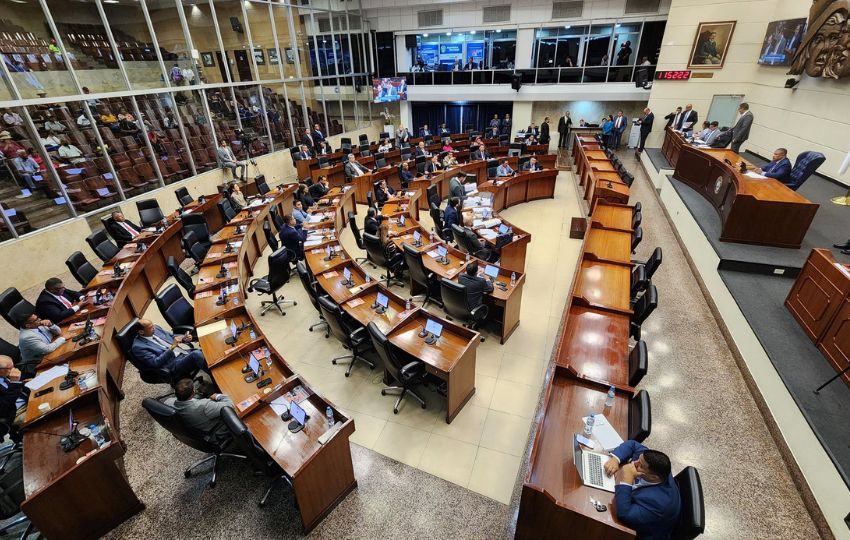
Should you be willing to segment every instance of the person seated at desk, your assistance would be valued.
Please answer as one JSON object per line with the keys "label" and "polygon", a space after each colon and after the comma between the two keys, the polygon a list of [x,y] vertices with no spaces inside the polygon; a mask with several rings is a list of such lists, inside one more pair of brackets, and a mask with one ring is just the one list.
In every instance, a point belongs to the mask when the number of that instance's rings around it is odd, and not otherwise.
{"label": "person seated at desk", "polygon": [[48,112],[46,115],[47,120],[43,123],[43,128],[48,131],[61,132],[65,131],[67,128],[60,122],[56,120],[51,112]]}
{"label": "person seated at desk", "polygon": [[461,225],[458,210],[460,203],[460,199],[457,197],[450,197],[447,202],[443,217],[443,238],[452,238],[452,232],[451,225]]}
{"label": "person seated at desk", "polygon": [[373,235],[377,235],[379,226],[379,222],[377,214],[377,210],[373,207],[369,207],[364,222],[364,232]]}
{"label": "person seated at desk", "polygon": [[618,519],[625,525],[635,529],[638,538],[669,538],[678,524],[681,502],[678,486],[671,473],[671,463],[669,457],[661,452],[649,449],[634,440],[628,440],[621,444],[611,452],[611,457],[604,465],[604,474],[611,476],[620,471],[622,475],[615,489],[615,504]]}
{"label": "person seated at desk", "polygon": [[443,169],[442,165],[439,161],[439,157],[436,155],[432,155],[430,160],[425,165],[425,173],[436,173]]}
{"label": "person seated at desk", "polygon": [[400,125],[396,137],[397,142],[399,146],[403,143],[408,143],[411,137],[410,133],[408,129],[402,125]]}
{"label": "person seated at desk", "polygon": [[28,311],[19,315],[17,322],[20,330],[19,339],[19,345],[21,356],[21,362],[17,367],[21,370],[23,379],[28,379],[35,376],[36,368],[45,356],[65,344],[66,340],[61,334],[60,328],[49,320],[41,319],[32,311]]}
{"label": "person seated at desk", "polygon": [[208,398],[200,398],[195,396],[194,381],[186,377],[178,381],[175,387],[174,395],[165,399],[164,403],[176,409],[177,415],[186,426],[202,433],[216,443],[224,443],[231,435],[229,430],[221,419],[221,410],[226,407],[234,407],[228,396],[219,393],[213,394]]}
{"label": "person seated at desk", "polygon": [[347,161],[344,168],[345,175],[351,178],[361,176],[369,172],[367,168],[356,161],[353,153],[349,153]]}
{"label": "person seated at desk", "polygon": [[80,311],[80,306],[76,303],[81,302],[86,298],[79,292],[65,288],[63,281],[57,277],[51,277],[45,283],[44,288],[39,295],[35,304],[35,312],[39,318],[50,321],[55,324],[57,324]]}
{"label": "person seated at desk", "polygon": [[445,138],[443,141],[442,151],[444,152],[448,152],[450,153],[455,151],[453,147],[449,138]]}
{"label": "person seated at desk", "polygon": [[309,192],[308,185],[301,183],[298,187],[294,199],[296,200],[300,200],[304,209],[308,209],[314,206],[315,202],[313,198]]}
{"label": "person seated at desk", "polygon": [[309,215],[303,208],[303,204],[301,200],[295,199],[293,205],[292,215],[295,220],[297,225],[303,225],[304,223],[309,221]]}
{"label": "person seated at desk", "polygon": [[702,139],[700,140],[705,140],[705,136],[707,135],[710,130],[710,122],[705,120],[702,124],[702,128],[699,132],[699,133],[695,135],[695,138]]}
{"label": "person seated at desk", "polygon": [[492,159],[492,156],[486,151],[486,147],[482,144],[477,146],[474,146],[470,153],[470,160],[487,160]]}
{"label": "person seated at desk", "polygon": [[227,190],[227,194],[233,208],[237,212],[245,208],[248,204],[241,190],[240,185],[236,182],[232,182]]}
{"label": "person seated at desk", "polygon": [[382,139],[381,143],[378,148],[378,152],[383,153],[391,151],[393,147],[388,138],[383,138],[385,139]]}
{"label": "person seated at desk", "polygon": [[420,141],[415,149],[415,157],[419,157],[423,156],[427,157],[431,155],[426,148],[425,142],[424,141]]}
{"label": "person seated at desk", "polygon": [[396,194],[395,190],[390,186],[388,186],[386,180],[381,179],[375,193],[376,200],[378,204],[382,206],[384,204]]}
{"label": "person seated at desk", "polygon": [[712,122],[708,123],[708,128],[699,134],[698,139],[702,140],[703,144],[708,145],[715,141],[720,133],[720,131],[718,128],[719,125],[717,121]]}
{"label": "person seated at desk", "polygon": [[316,151],[316,155],[327,155],[332,153],[333,151],[331,147],[326,140],[320,141]]}
{"label": "person seated at desk", "polygon": [[57,153],[62,160],[74,164],[86,161],[82,151],[74,145],[71,145],[66,139],[62,139]]}
{"label": "person seated at desk", "polygon": [[494,288],[492,280],[488,277],[482,277],[478,276],[479,267],[477,261],[474,260],[466,266],[466,272],[460,275],[458,280],[460,284],[466,287],[467,302],[470,309],[474,309],[483,303],[483,294],[493,292]]}
{"label": "person seated at desk", "polygon": [[535,145],[539,144],[539,142],[535,136],[536,135],[530,134],[532,135],[527,135],[526,142],[527,145]]}
{"label": "person seated at desk", "polygon": [[498,139],[500,135],[500,131],[498,126],[491,126],[486,133],[487,137],[487,138],[494,139]]}
{"label": "person seated at desk", "polygon": [[309,188],[309,192],[312,197],[317,200],[322,197],[326,195],[330,190],[329,182],[326,176],[323,175],[318,178],[318,181]]}
{"label": "person seated at desk", "polygon": [[296,162],[297,161],[311,159],[312,155],[308,148],[305,144],[301,144],[299,152],[298,151],[295,155]]}
{"label": "person seated at desk", "polygon": [[406,189],[409,184],[409,182],[415,179],[415,175],[409,170],[409,165],[407,161],[402,163],[399,177],[402,188]]}
{"label": "person seated at desk", "polygon": [[526,129],[525,133],[525,137],[528,138],[532,136],[537,137],[539,134],[539,130],[535,123],[533,121]]}
{"label": "person seated at desk", "polygon": [[384,252],[385,257],[391,263],[390,266],[395,266],[396,260],[403,258],[403,254],[390,239],[389,226],[388,220],[381,219],[378,228],[377,235]]}
{"label": "person seated at desk", "polygon": [[419,134],[420,137],[430,137],[432,134],[427,124],[424,124],[422,128],[420,129]]}
{"label": "person seated at desk", "polygon": [[0,418],[13,419],[11,423],[13,426],[18,427],[23,423],[25,413],[27,408],[28,392],[21,380],[22,375],[20,370],[14,367],[12,358],[4,355],[0,355]]}
{"label": "person seated at desk", "polygon": [[453,153],[448,153],[443,160],[443,166],[445,169],[456,166],[458,165],[458,161]]}
{"label": "person seated at desk", "polygon": [[790,161],[787,157],[787,149],[783,148],[777,148],[773,153],[771,161],[756,171],[769,178],[773,178],[785,184],[789,184],[792,167]]}
{"label": "person seated at desk", "polygon": [[501,165],[497,169],[497,177],[505,177],[514,175],[515,171],[509,166],[508,160],[504,160]]}
{"label": "person seated at desk", "polygon": [[298,260],[303,260],[304,256],[303,247],[303,242],[307,239],[308,233],[301,226],[297,224],[295,219],[290,213],[282,217],[283,226],[280,231],[280,241],[281,245],[295,253]]}
{"label": "person seated at desk", "polygon": [[135,238],[140,235],[141,227],[128,221],[121,212],[113,212],[112,217],[112,221],[109,225],[109,232],[116,242],[120,248],[130,242]]}
{"label": "person seated at desk", "polygon": [[535,172],[544,170],[543,169],[538,162],[536,157],[533,156],[523,165],[522,170],[527,171]]}
{"label": "person seated at desk", "polygon": [[459,174],[451,179],[449,183],[449,198],[456,198],[462,201],[466,196],[466,192],[463,185],[465,182],[465,175]]}
{"label": "person seated at desk", "polygon": [[445,123],[441,123],[438,129],[438,135],[447,137],[451,134],[450,130],[447,128]]}
{"label": "person seated at desk", "polygon": [[148,319],[139,319],[138,335],[134,338],[131,348],[131,353],[138,363],[144,367],[165,369],[175,378],[189,376],[199,370],[209,371],[203,353],[200,349],[193,349],[189,351],[179,348],[180,344],[191,342],[192,338],[190,334],[177,336],[163,329]]}

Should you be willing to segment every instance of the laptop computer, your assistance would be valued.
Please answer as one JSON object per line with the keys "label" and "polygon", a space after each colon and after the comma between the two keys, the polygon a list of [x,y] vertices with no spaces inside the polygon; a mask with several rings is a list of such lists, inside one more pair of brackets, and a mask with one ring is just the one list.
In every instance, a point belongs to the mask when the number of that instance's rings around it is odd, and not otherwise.
{"label": "laptop computer", "polygon": [[578,435],[574,435],[574,463],[585,485],[611,492],[615,491],[616,482],[614,477],[608,477],[604,472],[603,465],[610,458],[605,454],[584,449],[578,441]]}

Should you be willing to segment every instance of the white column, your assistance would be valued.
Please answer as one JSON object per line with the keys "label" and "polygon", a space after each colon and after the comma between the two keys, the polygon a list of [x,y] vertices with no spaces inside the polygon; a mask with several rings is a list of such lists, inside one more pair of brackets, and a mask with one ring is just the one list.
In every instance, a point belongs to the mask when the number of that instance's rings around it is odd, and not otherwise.
{"label": "white column", "polygon": [[405,35],[395,35],[396,43],[395,42],[396,61],[396,72],[409,72],[411,67],[411,59],[405,43]]}
{"label": "white column", "polygon": [[403,100],[399,102],[399,117],[398,122],[404,125],[409,129],[411,133],[415,132],[412,125],[412,108],[409,101]]}
{"label": "white column", "polygon": [[515,101],[513,104],[513,109],[511,114],[512,120],[512,126],[511,141],[515,133],[519,130],[524,130],[532,122],[532,114],[533,102],[529,101]]}
{"label": "white column", "polygon": [[515,67],[518,69],[527,69],[531,68],[532,53],[534,44],[534,39],[535,29],[531,28],[524,28],[517,31],[516,51],[515,60]]}

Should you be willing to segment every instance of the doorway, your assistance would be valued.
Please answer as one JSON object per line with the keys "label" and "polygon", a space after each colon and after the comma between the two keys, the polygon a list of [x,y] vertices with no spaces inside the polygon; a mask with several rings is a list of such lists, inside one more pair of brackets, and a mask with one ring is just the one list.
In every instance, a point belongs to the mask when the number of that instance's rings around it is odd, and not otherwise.
{"label": "doorway", "polygon": [[241,81],[249,81],[253,80],[252,78],[250,66],[250,60],[247,51],[241,50],[234,50],[235,61],[240,80]]}
{"label": "doorway", "polygon": [[714,95],[712,101],[706,120],[711,121],[717,121],[720,127],[733,127],[737,116],[737,110],[744,97],[743,95]]}
{"label": "doorway", "polygon": [[220,72],[222,82],[226,83],[228,80],[229,63],[227,58],[223,59],[220,51],[215,51],[217,61]]}

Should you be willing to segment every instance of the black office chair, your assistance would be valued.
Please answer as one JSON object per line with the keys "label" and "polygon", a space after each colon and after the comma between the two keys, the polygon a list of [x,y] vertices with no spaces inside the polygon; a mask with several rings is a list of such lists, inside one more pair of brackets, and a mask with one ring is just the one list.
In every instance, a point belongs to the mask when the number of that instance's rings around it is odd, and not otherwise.
{"label": "black office chair", "polygon": [[362,159],[362,157],[367,157],[372,156],[371,152],[368,146],[361,146],[359,150],[359,155]]}
{"label": "black office chair", "polygon": [[[356,222],[355,215],[353,211],[349,211],[347,214],[348,223],[352,233],[355,239],[357,247],[362,250],[365,250],[365,245],[362,238],[360,230]],[[360,263],[364,263],[369,261],[368,257],[356,257],[354,262]],[[374,267],[374,263],[372,266]]]}
{"label": "black office chair", "polygon": [[0,513],[0,520],[7,521],[0,530],[0,536],[7,536],[10,530],[26,524],[25,528],[20,536],[20,540],[26,540],[34,532],[34,527],[29,517],[21,512],[20,506],[26,498],[23,479],[23,447],[21,443],[22,437],[12,424],[13,418],[7,419],[3,417],[0,427],[0,435],[10,434],[12,440],[0,447],[0,490],[0,494],[5,502]]}
{"label": "black office chair", "polygon": [[168,256],[166,262],[166,267],[169,273],[186,292],[189,298],[194,298],[195,292],[195,286],[190,275],[182,269],[174,256]]}
{"label": "black office chair", "polygon": [[632,225],[632,230],[635,230],[641,225],[642,221],[642,213],[640,212],[634,212],[633,214]]}
{"label": "black office chair", "polygon": [[79,251],[74,251],[66,261],[66,265],[73,276],[83,287],[87,287],[90,282],[95,278],[98,272],[87,260],[85,256]]}
{"label": "black office chair", "polygon": [[176,284],[170,284],[162,291],[155,295],[155,301],[163,317],[172,329],[172,333],[179,335],[190,333],[197,341],[196,331],[194,325],[194,308],[185,298]]}
{"label": "black office chair", "polygon": [[646,269],[644,264],[636,264],[633,268],[631,274],[631,278],[630,297],[632,306],[636,302],[640,294],[646,290],[650,284],[650,280],[646,276]]}
{"label": "black office chair", "polygon": [[651,279],[654,274],[662,262],[662,249],[660,246],[655,248],[655,249],[651,255],[644,264],[646,271],[647,279]]}
{"label": "black office chair", "polygon": [[410,160],[412,155],[411,151],[409,147],[402,147],[400,150],[400,160],[402,161],[406,161]]}
{"label": "black office chair", "polygon": [[444,214],[442,210],[436,205],[432,203],[429,203],[429,213],[434,224],[434,228],[442,239],[448,242],[452,240],[451,230],[446,228],[443,220]]}
{"label": "black office chair", "polygon": [[431,185],[426,188],[426,194],[429,205],[432,203],[436,204],[439,208],[441,201],[441,199],[439,195],[437,185]]}
{"label": "black office chair", "polygon": [[181,245],[185,253],[194,261],[195,265],[193,273],[197,273],[204,260],[208,250],[209,249],[198,242],[194,232],[188,232],[183,235],[181,239]]}
{"label": "black office chair", "polygon": [[258,175],[254,178],[257,191],[259,196],[263,197],[271,191],[265,179],[265,175]]}
{"label": "black office chair", "polygon": [[114,242],[121,247],[123,247],[123,243],[113,236],[112,232],[112,225],[116,222],[110,213],[100,218],[103,227],[106,231],[109,236],[112,240]]}
{"label": "black office chair", "polygon": [[404,256],[400,252],[387,259],[384,248],[381,244],[378,236],[363,232],[362,236],[369,259],[376,265],[382,267],[386,273],[381,275],[379,279],[385,279],[388,288],[394,284],[399,285],[404,285],[402,278],[404,271]]}
{"label": "black office chair", "polygon": [[641,339],[632,349],[629,356],[629,386],[636,387],[648,371],[648,352],[646,343]]}
{"label": "black office chair", "polygon": [[[23,298],[19,291],[13,287],[9,287],[0,296],[0,314],[13,328],[18,329],[19,325],[12,315],[13,311],[20,312],[24,311],[29,312],[34,312],[35,308],[33,304]],[[14,309],[20,304],[21,308]]]}
{"label": "black office chair", "polygon": [[429,301],[433,301],[443,308],[443,302],[440,289],[440,277],[426,268],[423,261],[423,253],[417,250],[405,243],[402,247],[405,263],[408,269],[411,285],[417,284],[425,289],[424,299],[421,306],[426,307]]}
{"label": "black office chair", "polygon": [[688,466],[678,473],[674,478],[678,486],[681,500],[680,519],[672,537],[675,540],[692,540],[704,533],[705,527],[705,513],[703,493],[700,476],[696,468]]}
{"label": "black office chair", "polygon": [[634,181],[634,175],[627,171],[621,175],[621,179],[627,186],[631,187]]}
{"label": "black office chair", "polygon": [[464,242],[465,250],[472,255],[489,263],[496,263],[499,259],[499,253],[483,245],[475,233],[470,229],[464,227]]}
{"label": "black office chair", "polygon": [[387,166],[387,162],[385,157],[383,153],[377,153],[374,155],[375,161],[375,167],[380,168],[386,167]]}
{"label": "black office chair", "polygon": [[286,483],[292,486],[291,481],[278,464],[273,460],[256,440],[248,428],[231,407],[224,407],[221,412],[221,420],[227,428],[235,445],[250,461],[255,474],[260,474],[274,479],[258,503],[258,507],[264,507],[273,489],[282,484]]}
{"label": "black office chair", "polygon": [[456,224],[452,224],[450,228],[456,247],[465,253],[466,253],[465,232],[464,228]]}
{"label": "black office chair", "polygon": [[629,400],[628,411],[628,439],[642,442],[651,434],[651,409],[649,393],[645,390],[641,390]]}
{"label": "black office chair", "polygon": [[638,212],[642,211],[642,205],[640,201],[639,201],[635,203],[633,207],[633,212]]}
{"label": "black office chair", "polygon": [[375,202],[374,192],[370,190],[370,191],[367,192],[367,207],[376,208],[374,209],[379,210],[382,205],[377,205]]}
{"label": "black office chair", "polygon": [[345,349],[350,350],[352,354],[332,358],[332,364],[337,365],[339,360],[351,358],[345,376],[349,377],[353,368],[357,361],[364,363],[374,370],[375,364],[361,355],[372,348],[372,343],[366,330],[350,321],[340,307],[327,296],[322,296],[318,298],[319,307],[324,319],[327,323],[330,332],[336,339],[340,341]]}
{"label": "black office chair", "polygon": [[385,387],[381,391],[382,396],[389,394],[398,396],[393,409],[394,414],[398,414],[399,406],[405,396],[411,396],[420,403],[422,409],[426,409],[426,404],[423,398],[415,392],[414,388],[422,383],[426,375],[426,368],[424,362],[416,360],[405,363],[392,347],[387,337],[374,322],[369,322],[367,330],[376,351],[383,362],[385,369],[396,382],[402,385]]}
{"label": "black office chair", "polygon": [[21,361],[21,355],[19,347],[8,342],[0,337],[0,355],[6,356],[10,357],[13,361],[13,365],[19,365]]}
{"label": "black office chair", "polygon": [[132,319],[122,328],[115,334],[116,339],[127,360],[138,370],[141,380],[148,384],[167,384],[172,386],[178,381],[173,378],[169,370],[161,367],[150,367],[140,364],[132,353],[132,345],[138,334],[139,326],[139,318]]}
{"label": "black office chair", "polygon": [[180,206],[184,207],[193,202],[194,202],[194,198],[190,195],[188,189],[185,187],[181,187],[175,190],[175,195],[177,199]]}
{"label": "black office chair", "polygon": [[641,325],[657,307],[658,301],[658,295],[656,287],[651,284],[647,290],[635,303],[633,307],[633,313],[630,325],[630,336],[636,340],[640,340],[641,330]]}
{"label": "black office chair", "polygon": [[487,170],[487,177],[490,178],[496,178],[497,176],[497,168],[499,167],[488,167]]}
{"label": "black office chair", "polygon": [[105,229],[100,229],[86,237],[86,241],[95,253],[104,263],[108,262],[120,252],[120,248],[115,244],[109,240],[108,236]]}
{"label": "black office chair", "polygon": [[283,296],[278,297],[276,292],[289,282],[291,272],[289,264],[295,260],[295,255],[290,249],[282,248],[269,255],[268,260],[269,274],[261,278],[254,278],[249,282],[248,291],[252,292],[256,289],[260,294],[271,295],[273,300],[262,300],[261,305],[261,317],[270,309],[277,309],[281,315],[285,315],[284,306],[288,304],[296,306],[298,302],[286,300]]}
{"label": "black office chair", "polygon": [[[441,293],[444,304],[442,305],[450,319],[454,318],[462,321],[463,326],[476,330],[479,324],[485,320],[489,310],[488,306],[483,303],[474,307],[470,306],[466,286],[446,278],[444,278],[440,281],[441,287]],[[482,335],[479,340],[483,342],[485,339]]]}
{"label": "black office chair", "polygon": [[211,241],[209,229],[205,218],[202,213],[197,212],[195,213],[191,213],[181,216],[181,220],[184,235],[192,231],[195,235],[196,241],[202,245],[207,250],[211,245]]}
{"label": "black office chair", "polygon": [[220,457],[225,456],[243,459],[247,456],[224,451],[232,443],[230,438],[218,440],[190,427],[181,421],[176,409],[158,400],[146,397],[142,402],[142,406],[154,419],[157,423],[168,431],[178,440],[189,447],[209,455],[196,462],[184,471],[185,478],[191,477],[193,470],[201,465],[212,461],[212,476],[208,485],[213,489],[216,484],[216,479],[219,468]]}
{"label": "black office chair", "polygon": [[272,233],[271,226],[268,221],[264,221],[262,225],[262,230],[265,237],[269,246],[273,252],[279,250],[279,243],[277,237]]}
{"label": "black office chair", "polygon": [[148,199],[135,202],[139,214],[140,222],[142,227],[151,227],[156,225],[164,219],[164,216],[160,208],[157,200],[153,199]]}
{"label": "black office chair", "polygon": [[296,269],[302,284],[311,302],[318,313],[320,320],[309,327],[310,333],[317,327],[325,327],[325,338],[328,338],[330,330],[320,308],[318,300],[319,296],[316,287],[316,282],[312,280],[304,262],[299,260],[296,264]]}
{"label": "black office chair", "polygon": [[634,231],[631,246],[632,253],[635,253],[635,250],[642,240],[643,236],[642,228],[639,225]]}
{"label": "black office chair", "polygon": [[236,217],[237,213],[228,199],[226,197],[217,203],[218,210],[222,217],[224,223],[228,223]]}

